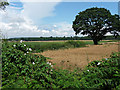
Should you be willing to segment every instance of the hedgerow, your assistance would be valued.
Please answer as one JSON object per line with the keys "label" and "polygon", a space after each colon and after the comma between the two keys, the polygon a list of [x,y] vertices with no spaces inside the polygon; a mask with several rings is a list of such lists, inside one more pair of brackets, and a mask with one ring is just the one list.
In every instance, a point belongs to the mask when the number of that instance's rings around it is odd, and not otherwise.
{"label": "hedgerow", "polygon": [[118,53],[113,53],[110,58],[106,58],[101,60],[102,61],[93,61],[90,63],[88,65],[86,69],[82,74],[82,79],[80,81],[82,85],[82,87],[87,88],[91,88],[106,89],[113,89],[119,86],[120,84],[120,70],[118,66],[119,64],[118,65],[118,60],[120,59],[118,55]]}
{"label": "hedgerow", "polygon": [[118,53],[113,53],[110,58],[103,59],[100,61],[94,61],[90,62],[84,71],[82,72],[78,70],[71,71],[59,69],[57,70],[53,69],[54,65],[46,60],[49,59],[41,55],[39,56],[32,54],[32,49],[30,48],[21,41],[22,42],[12,45],[12,46],[7,43],[4,42],[2,45],[3,46],[2,51],[2,89],[7,88],[30,88],[34,89],[45,88],[78,88],[82,89],[86,88],[105,89],[119,89],[120,87],[120,70],[118,67],[118,62],[119,58]]}
{"label": "hedgerow", "polygon": [[[52,67],[54,66],[49,62],[48,63],[47,58],[41,55],[42,56],[38,56],[31,53],[32,51],[32,49],[28,47],[23,43],[21,42],[22,43],[15,44],[11,46],[12,45],[8,45],[8,43],[3,43],[2,54],[2,88],[60,88],[58,87],[66,88],[70,86],[71,84],[70,82],[73,80],[79,81],[75,79],[77,78],[72,77],[73,73],[72,72],[70,73],[68,74],[67,72],[69,71],[65,71],[63,72],[62,70],[58,72],[59,71],[55,71]],[[65,82],[66,82],[66,85],[68,86],[65,86]],[[76,87],[76,85],[72,85],[75,87]],[[68,78],[67,73],[69,76]],[[65,81],[66,80],[67,80],[69,81]]]}

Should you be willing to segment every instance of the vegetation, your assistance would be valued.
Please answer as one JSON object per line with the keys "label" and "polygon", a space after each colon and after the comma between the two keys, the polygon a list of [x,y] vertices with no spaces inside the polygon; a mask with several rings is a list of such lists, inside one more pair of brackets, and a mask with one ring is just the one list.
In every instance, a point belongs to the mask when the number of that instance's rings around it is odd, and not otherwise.
{"label": "vegetation", "polygon": [[[2,53],[3,51],[2,56],[2,88],[60,88],[64,87],[66,88],[70,87],[70,81],[73,85],[73,82],[71,81],[77,80],[73,77],[71,76],[75,73],[67,73],[70,71],[64,70],[66,71],[62,70],[56,71],[52,68],[54,66],[49,62],[47,62],[47,58],[41,55],[40,57],[36,55],[34,55],[30,53],[32,49],[31,49],[24,44],[22,43],[17,44],[13,46],[9,45],[6,43],[3,44]],[[75,83],[73,86],[76,87]],[[67,84],[66,85],[64,84],[63,83],[63,82]],[[69,75],[69,77],[65,76],[68,75]],[[64,81],[67,80],[69,81]]]}
{"label": "vegetation", "polygon": [[[66,49],[70,48],[74,48],[85,47],[89,44],[89,45],[93,45],[94,43],[91,41],[79,41],[67,40],[69,41],[59,42],[61,41],[53,42],[24,42],[28,47],[32,48],[32,52],[35,53],[44,52],[42,51],[51,50]],[[105,43],[108,42],[118,42],[118,40],[110,40],[108,41],[100,41],[99,44]],[[17,42],[9,42],[9,45],[13,45],[19,43],[19,41]]]}
{"label": "vegetation", "polygon": [[21,41],[21,43],[16,44],[12,46],[7,43],[3,43],[2,54],[2,89],[9,88],[30,88],[35,89],[46,88],[77,88],[86,89],[90,88],[101,89],[119,89],[120,87],[120,69],[118,69],[118,62],[119,56],[118,58],[118,53],[113,53],[110,58],[103,59],[100,61],[94,61],[88,64],[88,65],[85,70],[81,72],[82,71],[77,70],[71,71],[59,69],[59,70],[54,69],[51,67],[54,67],[51,63],[47,61],[47,58],[41,55],[41,56],[34,55],[31,53],[32,49],[27,46]]}
{"label": "vegetation", "polygon": [[96,8],[98,7],[94,8],[86,9],[86,10],[81,12],[78,14],[73,22],[73,28],[75,32],[76,35],[80,33],[84,35],[87,35],[92,38],[93,41],[96,46],[98,43],[98,41],[103,40],[101,39],[105,38],[105,36],[109,31],[112,35],[113,33],[116,38],[119,34],[117,33],[120,32],[119,27],[120,29],[119,25],[120,27],[119,15],[111,15],[110,11],[104,8]]}
{"label": "vegetation", "polygon": [[[89,45],[93,45],[93,42],[91,41],[77,41],[69,40],[64,42],[57,41],[59,42],[24,42],[28,47],[32,48],[32,52],[35,53],[42,52],[48,50],[53,50],[64,49],[73,48],[86,47],[89,43]],[[15,45],[20,42],[8,42],[10,43],[8,44],[13,46],[15,43]],[[100,41],[99,44],[107,42],[112,42],[113,40],[108,40],[110,41]],[[116,40],[114,40],[114,41],[118,41]]]}
{"label": "vegetation", "polygon": [[116,90],[115,88],[117,87],[117,89],[120,89],[120,75],[119,62],[118,64],[119,58],[118,53],[113,53],[111,56],[111,58],[107,58],[103,59],[100,61],[94,61],[90,63],[89,63],[86,69],[87,70],[83,72],[81,80],[82,84],[83,87],[86,88],[94,88],[101,89],[105,89],[109,90],[114,88]]}
{"label": "vegetation", "polygon": [[[50,40],[54,41],[55,40],[56,41],[57,40],[61,41],[59,40],[91,40],[93,39],[87,36],[83,37],[73,36],[75,37],[67,37],[63,36],[65,37],[28,37],[14,38],[10,38],[7,40],[12,41],[17,41],[21,40],[26,41],[52,41]],[[116,39],[114,36],[105,36],[107,37],[102,39],[105,40],[111,40],[120,39],[120,37],[119,35]]]}
{"label": "vegetation", "polygon": [[[80,41],[75,41],[69,40],[71,41],[61,42],[24,42],[27,46],[32,48],[34,50],[31,52],[42,52],[46,50],[52,50],[63,49],[74,48],[83,47],[87,47],[85,46],[89,43],[89,44],[93,44],[91,42],[86,42],[88,43]],[[15,45],[20,42],[9,42],[10,45],[14,45],[15,43]]]}
{"label": "vegetation", "polygon": [[6,0],[1,0],[0,3],[0,9],[5,10],[6,6],[10,5],[9,4]]}

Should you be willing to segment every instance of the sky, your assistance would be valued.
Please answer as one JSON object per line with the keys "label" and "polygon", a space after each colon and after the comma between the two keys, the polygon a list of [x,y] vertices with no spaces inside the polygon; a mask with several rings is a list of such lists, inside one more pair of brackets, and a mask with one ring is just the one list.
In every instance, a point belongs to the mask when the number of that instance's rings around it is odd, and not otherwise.
{"label": "sky", "polygon": [[[118,1],[116,0],[108,0],[105,2],[99,0],[99,2],[94,2],[94,0],[89,0],[89,2],[86,0],[84,2],[79,0],[74,1],[62,0],[50,0],[45,2],[44,0],[33,0],[35,1],[29,0],[29,2],[26,0],[17,0],[17,2],[16,2],[13,0],[9,0],[10,5],[7,7],[5,11],[0,10],[0,29],[4,38],[24,37],[49,37],[51,36],[56,37],[71,36],[75,36],[75,33],[73,29],[72,28],[73,21],[75,20],[75,16],[80,12],[92,7],[105,8],[109,10],[110,10],[111,14],[118,14]],[[83,36],[80,34],[76,36]],[[98,0],[95,0],[96,1]]]}

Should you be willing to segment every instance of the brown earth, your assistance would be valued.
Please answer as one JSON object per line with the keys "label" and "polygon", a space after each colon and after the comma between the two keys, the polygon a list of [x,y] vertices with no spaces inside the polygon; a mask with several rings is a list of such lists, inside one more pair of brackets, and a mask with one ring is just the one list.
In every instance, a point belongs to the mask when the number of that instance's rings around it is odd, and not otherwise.
{"label": "brown earth", "polygon": [[76,48],[67,49],[61,50],[52,50],[46,51],[42,53],[38,53],[36,54],[41,54],[45,56],[45,57],[49,57],[52,59],[47,61],[51,61],[52,63],[56,63],[56,66],[55,64],[54,68],[58,67],[62,67],[64,69],[70,69],[72,70],[74,65],[74,67],[80,67],[82,70],[88,63],[89,62],[96,60],[101,60],[103,58],[109,58],[112,52],[118,52],[118,42],[113,42],[115,43],[111,42],[113,43],[108,43],[101,45],[89,45],[88,47]]}

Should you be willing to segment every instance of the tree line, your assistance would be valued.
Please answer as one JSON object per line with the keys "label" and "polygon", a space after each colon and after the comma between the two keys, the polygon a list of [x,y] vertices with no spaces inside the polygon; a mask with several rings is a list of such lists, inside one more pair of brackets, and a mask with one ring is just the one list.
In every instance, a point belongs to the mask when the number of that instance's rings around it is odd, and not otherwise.
{"label": "tree line", "polygon": [[[45,41],[58,40],[92,40],[92,38],[87,36],[85,37],[80,37],[76,36],[72,37],[73,36],[69,37],[64,37],[66,36],[62,37],[54,37],[50,36],[52,37],[26,37],[14,38],[10,38],[7,40],[12,41],[17,41],[21,40],[28,41]],[[113,36],[105,36],[107,37],[102,40],[116,40],[116,38]],[[120,36],[118,36],[117,39],[119,39],[120,39]]]}

